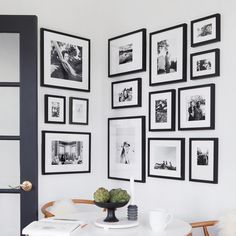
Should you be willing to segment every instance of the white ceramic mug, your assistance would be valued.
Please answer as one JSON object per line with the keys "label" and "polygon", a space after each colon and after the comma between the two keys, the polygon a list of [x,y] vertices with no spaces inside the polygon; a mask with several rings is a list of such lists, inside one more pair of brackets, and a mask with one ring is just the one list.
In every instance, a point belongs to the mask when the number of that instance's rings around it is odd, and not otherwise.
{"label": "white ceramic mug", "polygon": [[149,221],[151,228],[154,232],[162,232],[172,220],[173,218],[173,214],[170,213],[163,209],[158,209],[149,212]]}

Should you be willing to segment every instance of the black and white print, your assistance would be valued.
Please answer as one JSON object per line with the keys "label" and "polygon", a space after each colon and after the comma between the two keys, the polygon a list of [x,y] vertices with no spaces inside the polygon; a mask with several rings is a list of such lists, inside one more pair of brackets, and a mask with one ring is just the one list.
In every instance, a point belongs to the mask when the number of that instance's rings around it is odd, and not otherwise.
{"label": "black and white print", "polygon": [[55,174],[78,173],[85,173],[90,172],[90,157],[91,149],[90,145],[91,141],[91,133],[68,132],[44,131],[42,131],[42,170],[43,174]]}
{"label": "black and white print", "polygon": [[86,91],[88,92],[90,89],[90,40],[76,36],[50,30],[41,28],[41,56],[42,76],[41,85],[51,87],[62,88],[75,90]]}
{"label": "black and white print", "polygon": [[139,78],[135,79],[132,79],[123,81],[113,82],[112,85],[112,107],[113,109],[122,108],[133,107],[137,107],[141,106],[141,79]]}
{"label": "black and white print", "polygon": [[168,138],[148,138],[148,150],[149,154],[148,159],[148,176],[153,177],[167,178],[174,179],[184,179],[184,145],[185,140],[176,138],[172,139]]}
{"label": "black and white print", "polygon": [[210,16],[209,16],[198,19],[191,22],[191,46],[193,47],[200,46],[206,44],[212,43],[220,41],[220,14],[215,14]]}
{"label": "black and white print", "polygon": [[129,180],[132,175],[136,182],[145,182],[145,121],[145,117],[141,116],[139,117],[129,117],[109,118],[108,121],[108,178],[122,180]]}
{"label": "black and white print", "polygon": [[152,86],[164,84],[169,83],[181,82],[186,81],[186,76],[187,44],[187,24],[182,24],[173,27],[150,33],[150,85]]}
{"label": "black and white print", "polygon": [[128,44],[124,46],[120,46],[119,49],[119,64],[123,64],[128,63],[133,61],[133,44],[131,43],[129,44]]}
{"label": "black and white print", "polygon": [[200,182],[213,183],[217,183],[218,179],[218,139],[216,138],[190,138],[190,144],[189,142],[190,148],[189,147],[190,153],[190,169],[189,180],[191,181]]}
{"label": "black and white print", "polygon": [[179,96],[179,130],[189,130],[214,129],[215,125],[215,84],[206,84],[208,85],[203,85],[190,87],[180,88],[178,96]]}
{"label": "black and white print", "polygon": [[167,123],[167,99],[162,99],[160,100],[156,100],[155,103],[155,119],[156,123]]}

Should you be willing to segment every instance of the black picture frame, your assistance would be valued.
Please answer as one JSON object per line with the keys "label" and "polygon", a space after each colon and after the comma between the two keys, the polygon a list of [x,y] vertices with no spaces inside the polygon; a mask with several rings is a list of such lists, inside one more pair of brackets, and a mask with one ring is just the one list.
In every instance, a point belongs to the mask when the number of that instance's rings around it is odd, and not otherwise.
{"label": "black picture frame", "polygon": [[[77,132],[57,131],[53,131],[45,130],[43,131],[42,132],[42,175],[49,175],[68,174],[88,173],[92,172],[91,171],[91,133],[87,132]],[[60,136],[60,134],[62,138],[65,135],[77,135],[81,137],[81,140],[83,136],[88,141],[87,146],[83,144],[83,152],[86,148],[87,154],[87,159],[85,167],[85,169],[79,170],[69,170],[64,171],[52,170],[49,171],[47,166],[48,162],[47,160],[49,153],[50,152],[47,152],[48,149],[53,150],[47,147],[47,135],[55,135],[55,139],[59,142]],[[66,169],[67,164],[61,165],[59,166],[63,166],[60,169],[65,167]],[[50,141],[53,138],[49,138]]]}
{"label": "black picture frame", "polygon": [[[191,80],[201,79],[214,77],[219,76],[220,76],[220,49],[216,48],[218,49],[213,49],[196,53],[191,54],[190,57],[190,76]],[[211,68],[214,64],[215,71],[214,69],[214,72],[205,74],[198,75],[194,75],[194,64],[193,66],[194,57],[199,57],[206,54],[212,54],[212,53],[216,55],[213,58],[214,61],[213,62],[211,61],[207,63],[211,63]],[[207,73],[207,69],[205,69],[206,71]]]}
{"label": "black picture frame", "polygon": [[[187,80],[187,24],[182,24],[164,29],[150,33],[149,38],[150,36],[150,43],[149,47],[150,55],[149,54],[150,63],[149,68],[150,66],[149,77],[149,85],[152,86],[163,85],[171,83],[184,82],[188,81]],[[158,49],[153,46],[154,39],[152,38],[158,34],[162,34],[165,33],[169,31],[174,31],[178,29],[181,29],[182,33],[179,33],[182,39],[182,41],[180,45],[182,46],[182,53],[178,56],[181,58],[182,62],[181,71],[180,75],[177,75],[181,78],[174,79],[178,76],[172,75],[172,79],[170,79],[162,78],[161,81],[154,81],[154,75],[158,74],[162,76],[163,75],[159,74],[156,70],[157,73],[153,73],[152,67],[153,68],[158,66],[155,62],[156,60],[153,59],[153,55],[152,50],[153,52],[153,47],[156,49]],[[162,73],[165,75],[169,75],[173,73]],[[155,66],[152,65],[154,60],[155,65]],[[176,62],[176,67],[178,66],[178,62]],[[156,44],[159,41],[155,41]],[[155,80],[159,79],[155,77]],[[155,50],[154,50],[155,53],[157,51]],[[177,67],[176,70],[177,72]]]}
{"label": "black picture frame", "polygon": [[[130,181],[131,176],[133,177],[135,182],[145,183],[146,179],[146,171],[145,153],[146,153],[145,149],[146,145],[145,143],[146,139],[145,136],[146,134],[145,129],[146,131],[145,124],[145,116],[131,116],[127,117],[118,117],[108,118],[108,170],[107,175],[108,173],[108,179],[121,180],[126,181]],[[135,153],[135,157],[136,159],[138,155],[139,160],[140,161],[136,162],[140,164],[139,169],[139,178],[135,178],[135,173],[131,173],[130,169],[126,174],[128,175],[124,176],[113,176],[111,172],[113,167],[111,166],[113,165],[111,159],[110,151],[118,151],[113,148],[111,148],[111,145],[118,147],[117,140],[114,141],[116,142],[111,142],[112,124],[112,122],[118,122],[124,122],[122,123],[126,126],[124,129],[129,126],[129,127],[133,126],[133,127],[138,124],[139,126],[140,137],[137,139],[140,144],[135,146],[136,147],[135,151],[137,151],[139,147],[139,155]],[[119,125],[119,128],[121,128],[121,125]],[[126,138],[126,143],[128,142]],[[134,133],[137,135],[137,132]],[[129,139],[132,140],[134,139]]]}
{"label": "black picture frame", "polygon": [[[70,97],[69,100],[69,124],[87,125],[88,125],[89,121],[89,99],[83,98],[74,97]],[[75,121],[73,117],[74,112],[73,109],[73,103],[74,101],[78,101],[85,102],[85,108],[86,110],[84,116],[85,114],[85,121]]]}
{"label": "black picture frame", "polygon": [[[45,94],[44,97],[44,106],[45,110],[44,113],[45,123],[58,124],[65,124],[66,122],[66,98],[65,96],[61,96]],[[63,110],[63,118],[64,119],[60,120],[56,118],[54,120],[50,120],[49,115],[49,99],[56,99],[54,100],[58,99],[63,101],[63,107],[62,109],[57,111],[60,114]],[[56,108],[59,109],[60,109],[60,107]],[[51,112],[53,112],[52,110]]]}
{"label": "black picture frame", "polygon": [[[178,91],[178,130],[210,130],[215,129],[215,84],[204,84],[206,85],[202,85],[187,87],[179,88]],[[189,125],[189,119],[187,120],[187,109],[188,108],[184,107],[185,109],[182,110],[181,101],[182,103],[181,93],[187,90],[203,89],[205,88],[209,88],[210,95],[209,93],[210,104],[207,110],[208,110],[208,114],[210,117],[208,120],[209,124],[205,124],[205,125],[199,123],[198,125],[196,122],[201,120],[195,120],[193,124],[193,126]],[[182,121],[182,117],[186,117],[184,118],[186,119],[185,126],[181,125]],[[187,102],[187,100],[184,104],[185,104],[186,107]],[[183,111],[185,111],[186,112],[185,116]],[[192,97],[194,96],[192,92]]]}
{"label": "black picture frame", "polygon": [[[141,78],[133,78],[135,79],[131,79],[122,81],[112,82],[111,87],[112,104],[112,109],[133,108],[131,107],[141,107],[142,105],[142,85]],[[121,86],[125,84],[129,84],[132,83],[137,83],[132,86],[133,91],[131,93],[131,98],[135,99],[136,101],[134,104],[131,99],[131,101],[123,101],[127,104],[125,105],[117,105],[115,104],[119,101],[120,97],[117,99],[114,97],[116,93],[115,91],[117,86]],[[126,90],[124,91],[131,90],[126,87],[124,88],[123,89],[123,91]],[[135,85],[136,87],[136,95],[134,94],[135,90]]]}
{"label": "black picture frame", "polygon": [[[189,181],[196,182],[209,183],[213,184],[217,184],[218,182],[218,155],[219,143],[219,139],[217,138],[190,138],[189,141]],[[213,142],[213,157],[212,180],[208,180],[200,178],[199,179],[195,178],[192,177],[192,171],[193,173],[192,166],[192,161],[193,157],[192,156],[192,152],[193,148],[192,148],[194,140],[195,141],[209,141]]]}
{"label": "black picture frame", "polygon": [[[204,45],[213,43],[218,42],[221,40],[221,16],[218,12],[217,14],[215,14],[205,17],[191,21],[191,47],[196,47]],[[200,23],[198,22],[203,22],[208,20],[210,19],[214,19],[215,17],[215,37],[211,38],[209,38],[205,40],[199,42],[195,42],[194,39],[194,25]],[[209,25],[209,22],[208,23]],[[206,25],[205,26],[206,28]]]}
{"label": "black picture frame", "polygon": [[[148,175],[149,177],[160,178],[170,179],[177,180],[185,180],[185,138],[148,138]],[[179,146],[180,148],[179,159],[180,157],[180,164],[179,169],[180,167],[179,177],[175,176],[170,176],[157,174],[151,173],[151,142],[155,142],[156,141],[164,141],[165,143],[165,144],[169,142],[180,142]],[[170,145],[173,146],[173,143]]]}
{"label": "black picture frame", "polygon": [[[175,117],[176,113],[176,90],[172,89],[168,90],[166,90],[151,92],[149,94],[149,131],[175,131],[175,125],[176,121]],[[169,93],[171,97],[169,103],[170,101],[171,110],[170,108],[171,115],[169,116],[171,120],[169,123],[169,127],[167,129],[166,127],[162,128],[153,128],[152,125],[153,116],[152,107],[152,96],[158,95],[161,94],[167,94]],[[166,123],[168,122],[168,114],[166,114],[166,120],[167,120]],[[156,111],[154,111],[154,115],[156,115]],[[166,113],[169,111],[167,109]],[[167,105],[168,107],[168,102]],[[162,122],[161,124],[163,124]]]}
{"label": "black picture frame", "polygon": [[[63,89],[75,90],[85,92],[90,92],[90,39],[69,34],[48,29],[44,28],[41,28],[40,31],[41,58],[41,86],[54,88]],[[68,67],[64,66],[60,57],[64,57],[63,52],[59,50],[61,49],[58,45],[57,56],[58,62],[61,66],[61,71],[57,77],[51,77],[51,73],[50,69],[51,63],[51,49],[49,52],[49,48],[52,49],[52,45],[47,45],[55,41],[59,46],[58,42],[66,44],[73,47],[77,46],[82,52],[80,52],[80,56],[83,60],[81,64],[81,70],[79,65],[68,66],[73,69],[75,74],[73,79],[73,74],[70,76],[71,73],[68,72]],[[77,44],[75,46],[75,40]],[[78,68],[78,73],[76,72]],[[67,78],[63,78],[66,76]],[[72,57],[75,58],[75,56]]]}
{"label": "black picture frame", "polygon": [[[113,77],[135,73],[146,71],[146,30],[147,29],[143,28],[121,35],[108,39],[108,77]],[[132,69],[129,68],[131,68],[130,64],[129,67],[127,64],[127,68],[119,69],[118,65],[124,64],[122,63],[124,62],[120,63],[120,49],[114,54],[118,56],[119,60],[119,64],[117,59],[117,63],[112,62],[114,61],[112,55],[112,48],[118,49],[117,48],[121,47],[120,48],[134,43],[129,41],[129,37],[132,36],[134,37],[135,33],[137,35],[141,34],[138,45],[137,47],[140,52],[141,50],[141,55],[137,55],[139,56],[138,60],[140,65],[134,65]],[[116,47],[112,47],[112,43],[118,43],[120,39],[125,39],[123,38],[127,38],[127,42],[126,45],[116,45]],[[121,70],[118,72],[113,72],[112,69],[113,64],[114,64],[114,68],[116,68],[116,70]],[[139,46],[143,48],[140,50]],[[132,62],[133,64],[133,61],[129,61]],[[116,54],[119,53],[119,55]]]}

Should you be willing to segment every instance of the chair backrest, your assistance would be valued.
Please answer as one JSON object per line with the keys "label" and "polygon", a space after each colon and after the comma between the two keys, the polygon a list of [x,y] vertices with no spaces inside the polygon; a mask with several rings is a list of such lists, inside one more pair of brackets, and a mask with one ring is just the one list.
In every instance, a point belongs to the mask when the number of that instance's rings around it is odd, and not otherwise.
{"label": "chair backrest", "polygon": [[[52,206],[54,206],[52,205],[56,202],[54,201],[50,201],[52,202],[49,202],[43,205],[41,209],[41,211],[43,214],[45,218],[53,217],[54,215],[47,209]],[[72,199],[73,203],[78,204],[94,204],[94,201],[92,200],[76,199]]]}
{"label": "chair backrest", "polygon": [[[207,228],[208,227],[216,225],[218,222],[219,221],[205,221],[203,222],[199,222],[191,223],[191,225],[193,229],[196,228],[203,228],[204,236],[210,236],[210,235]],[[191,233],[187,236],[192,236],[192,233]]]}

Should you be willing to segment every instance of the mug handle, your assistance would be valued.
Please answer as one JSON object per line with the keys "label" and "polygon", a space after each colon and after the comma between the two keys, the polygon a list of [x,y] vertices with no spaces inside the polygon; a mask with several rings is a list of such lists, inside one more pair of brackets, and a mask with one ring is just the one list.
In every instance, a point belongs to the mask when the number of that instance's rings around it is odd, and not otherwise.
{"label": "mug handle", "polygon": [[173,214],[172,213],[168,213],[166,225],[165,223],[165,228],[173,219]]}

